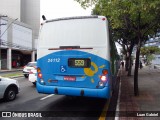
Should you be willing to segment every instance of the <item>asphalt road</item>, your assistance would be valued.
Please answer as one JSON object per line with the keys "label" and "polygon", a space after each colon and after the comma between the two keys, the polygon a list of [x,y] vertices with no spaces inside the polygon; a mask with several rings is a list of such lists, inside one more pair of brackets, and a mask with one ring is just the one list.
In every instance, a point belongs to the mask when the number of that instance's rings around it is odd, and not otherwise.
{"label": "asphalt road", "polygon": [[[108,100],[102,99],[91,98],[79,97],[73,97],[61,95],[49,95],[41,94],[37,93],[36,88],[34,85],[25,78],[22,77],[17,79],[19,82],[21,90],[17,97],[14,101],[8,102],[6,102],[2,100],[0,100],[0,110],[1,112],[6,111],[10,111],[20,113],[20,115],[25,115],[26,113],[24,112],[38,112],[37,116],[41,114],[42,116],[41,120],[42,119],[51,119],[58,120],[56,119],[70,120],[74,119],[75,120],[87,120],[91,119],[92,120],[96,120],[105,116],[101,116],[103,111],[107,112],[107,108],[104,108],[105,106],[108,102]],[[15,120],[19,119],[28,120],[28,118],[22,117],[24,118],[18,117],[15,118],[1,118],[1,120],[4,119],[15,119]],[[32,118],[32,117],[29,119],[41,119],[39,118]],[[109,107],[113,109],[112,105]],[[111,103],[113,103],[112,100]]]}

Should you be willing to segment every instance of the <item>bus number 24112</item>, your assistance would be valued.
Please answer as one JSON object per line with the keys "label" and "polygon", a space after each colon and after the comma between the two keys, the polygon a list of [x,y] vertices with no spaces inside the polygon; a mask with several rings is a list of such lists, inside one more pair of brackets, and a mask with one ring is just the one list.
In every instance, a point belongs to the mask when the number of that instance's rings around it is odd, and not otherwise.
{"label": "bus number 24112", "polygon": [[49,57],[48,62],[60,62],[60,58],[50,58]]}

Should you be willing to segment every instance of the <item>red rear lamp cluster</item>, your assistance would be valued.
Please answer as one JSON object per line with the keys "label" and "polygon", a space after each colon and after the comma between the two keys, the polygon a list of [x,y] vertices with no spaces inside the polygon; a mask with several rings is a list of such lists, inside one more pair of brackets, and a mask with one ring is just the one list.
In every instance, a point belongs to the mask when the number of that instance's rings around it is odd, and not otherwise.
{"label": "red rear lamp cluster", "polygon": [[101,81],[105,82],[107,79],[108,78],[104,75],[103,75],[100,77]]}
{"label": "red rear lamp cluster", "polygon": [[38,73],[38,77],[41,78],[42,78],[42,73]]}
{"label": "red rear lamp cluster", "polygon": [[42,77],[43,77],[42,72],[41,74],[41,70],[38,66],[37,71],[38,75],[37,75],[39,79],[40,77],[40,79],[39,83],[43,85],[45,85],[46,84]]}
{"label": "red rear lamp cluster", "polygon": [[42,70],[38,67],[37,69],[37,73],[40,73],[41,71]]}
{"label": "red rear lamp cluster", "polygon": [[38,77],[41,78],[42,78],[41,68],[40,70],[39,66],[37,69]]}
{"label": "red rear lamp cluster", "polygon": [[108,70],[106,69],[105,69],[102,71],[103,75],[107,75],[108,74]]}
{"label": "red rear lamp cluster", "polygon": [[102,82],[106,82],[107,81],[107,77],[108,71],[107,69],[103,69],[102,72],[102,76],[101,74],[100,79]]}

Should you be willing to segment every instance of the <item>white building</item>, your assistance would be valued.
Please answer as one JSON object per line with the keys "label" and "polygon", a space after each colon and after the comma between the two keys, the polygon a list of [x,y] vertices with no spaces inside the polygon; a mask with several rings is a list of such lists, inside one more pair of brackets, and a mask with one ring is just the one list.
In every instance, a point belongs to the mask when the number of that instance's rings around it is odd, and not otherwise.
{"label": "white building", "polygon": [[40,0],[21,0],[21,22],[23,22],[31,26],[32,26],[33,30],[34,34],[33,32],[34,36],[33,36],[34,38],[32,39],[37,39],[38,37],[39,30],[40,24]]}
{"label": "white building", "polygon": [[0,14],[2,15],[6,15],[10,18],[14,19],[18,18],[18,21],[20,21],[31,26],[33,28],[34,36],[32,36],[36,39],[38,38],[38,34],[40,25],[40,0],[0,0]]}
{"label": "white building", "polygon": [[[7,18],[1,17],[0,17],[0,36],[1,42],[0,49],[0,53],[2,57],[2,66],[0,63],[0,70],[1,68],[1,67],[5,69],[10,69],[13,67],[12,62],[14,60],[18,61],[22,56],[23,59],[26,55],[27,59],[26,57],[27,62],[31,61],[35,61],[36,45],[36,41],[38,38],[39,29],[40,25],[40,0],[0,0],[0,16],[4,15],[5,15],[9,16]],[[10,56],[10,52],[8,55],[8,48],[11,49],[11,58],[7,57]],[[22,66],[26,62],[22,61],[21,60],[21,64]],[[6,25],[1,25],[2,24],[8,24]],[[11,59],[10,62],[7,60]],[[6,47],[5,45],[1,44],[6,44]]]}
{"label": "white building", "polygon": [[[21,22],[17,21],[17,19],[13,19],[6,17],[1,17],[0,20],[0,56],[1,60],[0,64],[0,68],[5,69],[12,69],[12,67],[17,67],[17,63],[20,65],[18,66],[22,66],[24,65],[24,61],[31,61],[31,54],[33,53],[33,48],[32,44],[33,40],[33,35],[32,28],[28,25]],[[16,65],[13,65],[14,60],[16,63]],[[33,57],[32,57],[33,60],[35,58]],[[0,16],[2,16],[1,14]]]}
{"label": "white building", "polygon": [[17,17],[20,22],[20,20],[21,16],[20,18],[21,13],[20,8],[21,10],[20,3],[21,5],[21,0],[0,0],[0,14],[2,15],[6,15],[11,18],[16,19]]}

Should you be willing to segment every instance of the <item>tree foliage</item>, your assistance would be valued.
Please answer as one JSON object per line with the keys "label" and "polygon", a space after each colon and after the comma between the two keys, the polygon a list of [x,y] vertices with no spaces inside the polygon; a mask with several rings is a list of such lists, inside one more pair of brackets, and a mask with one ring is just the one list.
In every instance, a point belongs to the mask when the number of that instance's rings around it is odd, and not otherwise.
{"label": "tree foliage", "polygon": [[[81,4],[81,6],[85,8],[94,4],[95,4],[95,6],[93,10],[93,14],[98,15],[102,15],[106,16],[110,24],[111,31],[113,32],[113,37],[115,41],[120,42],[122,43],[122,47],[127,46],[130,48],[126,51],[131,53],[132,49],[131,49],[135,44],[137,45],[136,60],[134,75],[134,89],[136,97],[139,94],[138,89],[138,75],[139,61],[140,49],[142,45],[147,39],[148,35],[151,35],[156,33],[158,28],[160,28],[160,0],[74,0]],[[131,57],[131,56],[132,55],[128,56]]]}
{"label": "tree foliage", "polygon": [[153,54],[159,54],[160,52],[160,48],[154,46],[150,46],[148,47],[142,47],[141,50],[141,55],[145,56],[147,61],[146,60],[148,66],[149,63],[150,64],[151,61],[155,58]]}
{"label": "tree foliage", "polygon": [[[93,11],[94,14],[107,16],[107,17],[109,20],[112,27],[112,29],[125,28],[131,29],[135,31],[139,30],[137,29],[140,27],[142,31],[142,34],[146,34],[150,29],[148,28],[151,28],[156,24],[159,19],[160,7],[160,1],[158,0],[74,0],[81,4],[81,6],[85,8],[94,4],[95,4]],[[139,15],[140,13],[140,17],[139,19]],[[140,26],[139,26],[139,22],[140,22]],[[140,21],[139,20],[140,18]]]}
{"label": "tree foliage", "polygon": [[160,51],[160,48],[154,46],[150,46],[148,47],[142,47],[141,50],[141,55],[143,55],[144,57],[144,55],[157,54],[158,53],[159,55]]}

